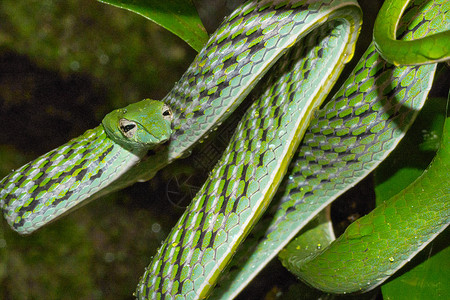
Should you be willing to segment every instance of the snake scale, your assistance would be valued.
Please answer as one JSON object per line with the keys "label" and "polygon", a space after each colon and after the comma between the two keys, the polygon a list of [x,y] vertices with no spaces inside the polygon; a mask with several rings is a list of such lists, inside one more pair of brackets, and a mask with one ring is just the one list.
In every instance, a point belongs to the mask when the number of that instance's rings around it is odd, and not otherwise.
{"label": "snake scale", "polygon": [[[24,234],[30,233],[83,203],[139,180],[148,180],[160,169],[174,160],[188,155],[192,147],[225,120],[252,90],[254,101],[243,117],[221,159],[210,173],[208,179],[171,232],[140,280],[136,293],[137,298],[166,299],[233,298],[316,214],[369,173],[394,149],[423,106],[432,83],[436,64],[420,61],[422,65],[400,66],[386,62],[371,45],[341,88],[330,101],[320,108],[345,64],[351,59],[361,24],[361,13],[357,2],[349,0],[310,1],[262,1],[246,2],[226,18],[173,89],[162,101],[144,100],[108,114],[100,126],[14,171],[0,182],[0,202],[5,218],[14,230]],[[425,196],[413,197],[414,204],[405,212],[410,195],[400,196],[393,200],[394,210],[387,204],[351,225],[339,240],[311,255],[285,255],[284,264],[311,285],[326,291],[339,293],[370,290],[383,282],[449,224],[449,188],[441,185],[435,187],[432,202]],[[448,42],[450,4],[445,1],[415,1],[404,12],[405,17],[398,24],[398,39],[416,40],[426,35],[442,32],[433,43]],[[274,202],[268,212],[272,218],[263,217],[263,235],[253,247],[238,247],[269,207],[272,198]],[[212,292],[219,277],[234,256],[237,264]],[[448,59],[448,52],[444,55],[424,55],[442,61]],[[449,165],[442,151],[436,164]],[[402,222],[400,211],[416,218]],[[448,182],[448,174],[435,174],[443,182]],[[394,56],[405,56],[399,51]]]}

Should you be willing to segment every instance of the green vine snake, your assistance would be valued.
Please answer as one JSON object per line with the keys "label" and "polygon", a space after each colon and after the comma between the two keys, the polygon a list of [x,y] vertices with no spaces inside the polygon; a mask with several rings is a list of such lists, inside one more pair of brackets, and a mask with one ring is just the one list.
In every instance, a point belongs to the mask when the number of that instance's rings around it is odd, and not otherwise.
{"label": "green vine snake", "polygon": [[[220,26],[173,89],[162,101],[144,100],[108,114],[99,126],[12,172],[0,182],[0,204],[7,222],[19,233],[28,234],[88,201],[141,180],[148,180],[160,169],[174,160],[187,156],[194,145],[218,127],[250,93],[255,100],[243,117],[221,159],[210,173],[208,179],[157,253],[142,277],[136,292],[137,298],[164,299],[233,298],[309,221],[333,200],[369,173],[393,150],[410,126],[425,101],[433,79],[436,62],[449,59],[450,4],[445,1],[416,1],[406,8],[407,2],[394,1],[379,14],[392,22],[378,22],[374,34],[375,39],[343,86],[324,107],[320,107],[346,63],[351,59],[361,24],[361,13],[357,2],[349,0],[307,1],[263,1],[249,1],[235,10]],[[383,282],[448,225],[450,220],[448,173],[435,172],[436,165],[449,166],[448,143],[443,142],[435,160],[426,174],[406,190],[350,226],[338,240],[311,253],[290,253],[302,247],[303,241],[282,251],[283,263],[309,284],[325,291],[340,293],[370,290]],[[262,236],[254,246],[238,248],[266,210],[273,198],[275,203],[268,211],[272,217],[263,227]],[[219,277],[233,257],[240,265],[217,283]],[[381,51],[387,62],[375,50]]]}

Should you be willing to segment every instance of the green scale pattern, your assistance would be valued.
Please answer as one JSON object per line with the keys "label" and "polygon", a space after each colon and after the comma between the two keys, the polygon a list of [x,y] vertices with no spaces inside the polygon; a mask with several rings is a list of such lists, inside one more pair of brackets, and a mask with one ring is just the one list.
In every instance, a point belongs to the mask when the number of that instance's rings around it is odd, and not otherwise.
{"label": "green scale pattern", "polygon": [[[244,99],[262,77],[288,48],[297,41],[300,35],[307,27],[311,27],[314,21],[329,15],[333,8],[348,1],[324,1],[312,9],[305,1],[287,1],[277,4],[280,1],[251,1],[236,10],[224,21],[222,26],[212,35],[207,44],[200,52],[180,80],[162,101],[168,104],[174,112],[174,131],[168,152],[170,161],[181,156],[192,146],[225,120]],[[306,11],[307,6],[312,10]],[[276,10],[272,9],[275,5]]]}
{"label": "green scale pattern", "polygon": [[[137,298],[166,299],[191,299],[204,297],[224,266],[229,261],[237,246],[267,206],[287,168],[289,153],[293,153],[300,140],[296,137],[302,136],[311,113],[321,102],[329,89],[342,68],[359,27],[352,27],[353,31],[349,30],[351,24],[358,24],[359,20],[357,14],[355,19],[330,22],[319,28],[285,55],[255,89],[262,91],[262,95],[249,109],[237,129],[222,159],[210,174],[209,178],[165,242],[142,278],[137,291]],[[279,14],[290,16],[295,19],[296,14],[292,13],[290,5],[281,5],[275,9],[267,4],[262,12],[269,14],[275,24]],[[351,3],[345,9],[347,13],[359,9]],[[301,31],[293,25],[292,31]],[[311,98],[317,97],[316,101],[309,102]],[[298,14],[304,14],[300,6]],[[246,9],[241,14],[249,14]],[[308,26],[318,26],[317,22]],[[231,19],[239,18],[232,14]],[[237,44],[240,36],[236,34]]]}
{"label": "green scale pattern", "polygon": [[[382,204],[369,214],[351,224],[339,238],[309,263],[297,265],[303,279],[317,287],[327,291],[342,292],[365,290],[369,290],[383,282],[412,258],[419,251],[447,227],[450,222],[450,187],[444,183],[450,181],[450,173],[443,171],[450,169],[448,143],[447,143],[421,178],[388,202]],[[350,264],[344,262],[340,259],[344,253],[349,257]],[[354,269],[364,270],[364,275],[355,274]],[[336,273],[331,276],[329,270],[332,265]],[[446,140],[450,140],[447,135]]]}
{"label": "green scale pattern", "polygon": [[93,129],[87,131],[82,135],[26,164],[19,169],[2,179],[0,183],[0,203],[5,217],[10,226],[20,233],[25,234],[29,233],[49,222],[58,216],[76,206],[82,201],[98,192],[107,193],[104,189],[112,181],[125,171],[119,167],[125,162],[139,161],[139,157],[131,152],[125,150],[120,146],[112,142],[106,135],[101,125]]}
{"label": "green scale pattern", "polygon": [[[318,212],[376,168],[395,147],[411,125],[425,102],[434,77],[435,64],[412,67],[397,67],[384,61],[376,51],[373,43],[360,60],[352,73],[330,102],[322,109],[317,111],[292,162],[285,183],[286,188],[277,194],[276,212],[264,216],[266,231],[263,238],[260,234],[255,234],[255,240],[246,241],[247,247],[236,254],[233,265],[238,267],[221,279],[211,298],[229,299],[236,295],[245,284],[251,280]],[[366,290],[380,284],[403,265],[388,263],[384,275],[380,275],[380,270],[363,274],[351,270],[343,271],[344,261],[335,256],[333,261],[341,274],[322,279],[330,274],[322,271],[327,267],[317,269],[307,264],[303,273],[303,279],[323,290],[349,292],[348,287],[352,282],[354,291]],[[402,20],[399,24],[399,38],[409,39],[421,37],[428,34],[449,29],[450,24],[441,18],[441,24],[429,18],[430,11],[445,15],[450,9],[427,3],[421,3],[410,6],[403,20],[413,20],[407,23]],[[409,247],[407,253],[394,255],[396,261],[405,263],[401,258],[417,251],[416,247]],[[444,220],[445,210],[440,213],[434,225],[448,223],[448,218]],[[344,282],[347,289],[336,287],[335,282]],[[376,267],[368,262],[360,268],[368,269]],[[417,28],[429,28],[418,32]],[[333,278],[340,275],[339,281]],[[319,285],[318,278],[323,280]],[[333,264],[328,262],[328,267]],[[373,237],[375,244],[377,239]]]}

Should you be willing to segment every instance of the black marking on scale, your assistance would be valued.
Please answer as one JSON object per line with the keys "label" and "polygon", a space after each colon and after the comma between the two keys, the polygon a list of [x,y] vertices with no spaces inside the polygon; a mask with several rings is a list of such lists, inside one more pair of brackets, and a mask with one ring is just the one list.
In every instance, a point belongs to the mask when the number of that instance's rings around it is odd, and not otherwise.
{"label": "black marking on scale", "polygon": [[[253,55],[264,47],[264,43],[269,39],[278,34],[278,29],[288,23],[293,18],[286,18],[278,22],[277,28],[266,34],[260,42],[249,48],[249,52],[245,59],[241,60],[232,74],[228,74],[228,78],[231,79],[238,75],[240,67],[248,63]],[[234,45],[242,40],[243,38],[248,39],[247,43],[251,43],[255,39],[262,35],[263,28],[258,28],[256,31],[247,36],[244,32],[233,38],[229,36],[217,43],[217,47],[230,42],[233,44],[227,49],[232,49]],[[210,103],[219,97],[223,89],[229,86],[230,80],[217,84],[217,90],[209,96],[208,103]],[[215,74],[216,79],[222,77],[226,68],[231,65],[237,63],[236,59],[238,55],[236,55],[222,62],[224,65],[219,72]],[[186,122],[179,122],[182,123],[180,129],[175,132],[172,136],[174,140],[185,132],[190,123],[185,121]],[[275,18],[289,9],[286,6],[277,10],[275,14],[272,18]],[[212,76],[213,68],[211,68],[204,74],[201,72],[198,73],[205,78]],[[208,88],[199,93],[199,100],[208,95]],[[206,107],[203,107],[194,117],[194,118],[202,116]],[[192,98],[192,95],[184,95],[186,102],[190,102]],[[226,51],[220,54],[222,58],[230,53]],[[234,30],[238,31],[245,25],[241,24]],[[212,43],[210,47],[214,47],[215,43]],[[295,25],[300,24],[304,22],[297,22]],[[182,77],[189,77],[189,74],[185,74],[187,75]],[[207,52],[200,52],[206,55]],[[181,120],[184,116],[180,116]],[[217,60],[221,62],[221,59]]]}
{"label": "black marking on scale", "polygon": [[[36,189],[30,194],[30,198],[35,198],[41,191],[45,191],[49,187],[56,183],[60,183],[62,181],[68,176],[72,176],[72,174],[81,169],[81,171],[77,174],[76,179],[77,181],[81,181],[86,173],[91,172],[94,167],[96,161],[98,163],[102,161],[105,156],[111,152],[114,146],[112,144],[97,160],[92,162],[86,169],[83,164],[80,168],[72,168],[70,171],[64,172],[59,176],[47,182],[45,186]],[[22,206],[18,213],[18,217],[22,217],[26,212],[33,211],[40,202],[36,200],[31,202],[28,206]],[[69,198],[72,194],[78,192],[80,189],[80,187],[75,190],[69,191],[61,198],[57,198],[52,202],[51,206],[53,207],[65,200]],[[19,222],[13,224],[13,227],[17,229],[25,224],[25,219],[21,218]],[[89,153],[92,151],[91,148],[84,153]],[[37,180],[41,181],[43,176]],[[94,176],[98,175],[97,172]]]}
{"label": "black marking on scale", "polygon": [[[234,39],[229,36],[217,43],[216,42],[217,48],[229,42],[236,43],[242,40],[242,37],[249,39],[246,43],[250,43],[254,38],[258,38],[262,33],[262,29],[260,27],[258,30],[246,36],[244,32]],[[275,29],[263,37],[265,38],[259,43],[250,48],[250,52],[245,59],[239,62],[240,67],[241,66],[247,63],[254,53],[261,49],[266,41],[273,36],[277,29]],[[180,264],[182,251],[179,251],[175,264],[180,266],[179,267],[173,280],[179,282],[178,291],[181,294],[183,286],[183,282],[180,281],[182,268]],[[218,84],[218,87],[216,91],[210,95],[211,98],[207,101],[210,103],[216,98],[220,96],[220,92],[229,85],[229,81]],[[236,57],[223,61],[224,65],[220,72],[224,72],[227,66],[229,66],[236,62]],[[279,8],[272,18],[276,18],[280,14],[289,10],[291,7],[286,5]],[[206,232],[202,231],[198,243],[193,246],[200,249],[205,237]],[[210,248],[214,243],[217,233],[218,232],[211,232],[211,239],[208,245]],[[284,18],[277,26],[278,29],[293,19],[291,18]],[[163,247],[161,252],[160,257],[164,258],[168,250],[168,247]],[[248,166],[244,166],[242,172],[243,178],[247,178]],[[204,213],[201,221],[200,228],[203,228],[206,221],[206,213]],[[174,135],[180,135],[185,131],[182,124],[181,127]],[[162,277],[162,273],[166,262],[163,261],[158,275]],[[238,200],[236,200],[232,209],[231,212],[235,212],[237,210]],[[224,213],[226,206],[225,200],[219,211]],[[184,231],[178,244],[182,245],[185,237]],[[244,194],[247,194],[248,182],[245,182],[244,187]],[[246,14],[252,15],[260,12],[256,9]],[[226,194],[227,186],[229,185],[225,184],[222,190],[222,194]],[[158,288],[158,292],[162,293],[163,282],[162,281]],[[204,78],[208,78],[208,73],[212,72],[211,68],[204,74]],[[215,43],[210,43],[207,47],[210,49],[215,46]],[[223,176],[226,177],[228,169],[226,168]],[[263,130],[263,136],[267,137],[267,132]],[[210,190],[210,184],[207,185],[206,191]],[[194,116],[198,117],[203,114],[198,113]],[[294,26],[295,26],[304,22],[297,22]],[[279,108],[276,112],[277,116],[279,113]],[[187,222],[187,217],[183,223]],[[209,201],[205,200],[205,204]],[[188,98],[186,102],[190,101]],[[160,295],[164,298],[166,296]],[[240,28],[239,26],[236,31]]]}

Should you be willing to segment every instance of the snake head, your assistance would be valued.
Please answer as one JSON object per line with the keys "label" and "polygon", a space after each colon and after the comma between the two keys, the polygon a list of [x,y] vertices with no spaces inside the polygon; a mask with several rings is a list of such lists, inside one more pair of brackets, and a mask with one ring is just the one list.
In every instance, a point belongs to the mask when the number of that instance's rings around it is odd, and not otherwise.
{"label": "snake head", "polygon": [[144,151],[149,150],[157,145],[168,141],[172,132],[171,127],[171,123],[173,116],[170,107],[160,101],[146,99],[139,102],[128,105],[127,107],[115,110],[105,116],[102,122],[102,124],[108,136],[123,147],[131,151]]}

